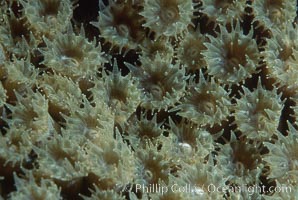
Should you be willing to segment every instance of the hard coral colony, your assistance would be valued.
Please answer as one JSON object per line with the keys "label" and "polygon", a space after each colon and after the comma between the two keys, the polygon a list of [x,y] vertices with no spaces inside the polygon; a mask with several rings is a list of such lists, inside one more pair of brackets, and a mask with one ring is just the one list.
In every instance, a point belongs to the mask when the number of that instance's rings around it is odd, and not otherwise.
{"label": "hard coral colony", "polygon": [[298,60],[298,28],[296,22],[296,2],[292,0],[108,0],[0,0],[0,7],[0,129],[0,199],[45,199],[49,200],[60,199],[110,200],[139,199],[190,199],[241,199],[245,200],[280,199],[298,199]]}

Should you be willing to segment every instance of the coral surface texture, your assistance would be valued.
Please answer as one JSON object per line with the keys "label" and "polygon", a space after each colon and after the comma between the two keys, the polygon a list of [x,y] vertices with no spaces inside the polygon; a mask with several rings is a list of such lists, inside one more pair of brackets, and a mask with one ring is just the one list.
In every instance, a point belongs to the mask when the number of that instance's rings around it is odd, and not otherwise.
{"label": "coral surface texture", "polygon": [[298,200],[298,22],[296,0],[0,0],[0,200],[192,200]]}

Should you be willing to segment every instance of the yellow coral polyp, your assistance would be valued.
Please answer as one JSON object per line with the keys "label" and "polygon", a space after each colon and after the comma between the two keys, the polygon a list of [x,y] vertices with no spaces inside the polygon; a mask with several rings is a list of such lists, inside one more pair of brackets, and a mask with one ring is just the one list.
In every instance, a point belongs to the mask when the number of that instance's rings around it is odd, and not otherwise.
{"label": "yellow coral polyp", "polygon": [[17,56],[22,57],[26,57],[28,53],[28,52],[32,51],[32,49],[37,47],[37,46],[40,41],[39,39],[35,37],[32,31],[28,25],[28,23],[24,16],[20,17],[18,17],[14,14],[12,10],[9,10],[7,15],[3,15],[1,16],[0,25],[0,34],[1,38],[0,41],[6,51]]}
{"label": "yellow coral polyp", "polygon": [[55,121],[59,122],[63,121],[61,113],[65,115],[69,115],[71,111],[74,107],[79,107],[83,99],[81,89],[80,91],[79,85],[70,79],[66,77],[60,76],[56,74],[46,74],[46,73],[39,77],[37,84],[39,91],[44,94],[47,99],[49,103],[49,107],[48,111]]}
{"label": "yellow coral polyp", "polygon": [[30,175],[28,175],[29,179],[28,180],[18,177],[15,172],[14,175],[14,179],[16,184],[17,191],[12,192],[9,196],[11,196],[9,198],[13,200],[24,199],[47,200],[56,199],[58,200],[63,198],[61,196],[61,191],[58,187],[52,180],[48,179],[41,179],[38,184],[36,179],[35,181],[35,178],[32,173],[28,172],[26,172]]}
{"label": "yellow coral polyp", "polygon": [[170,165],[170,161],[166,156],[166,155],[165,151],[157,151],[156,147],[153,145],[147,145],[147,147],[143,149],[139,149],[136,153],[138,165],[138,169],[136,183],[148,185],[151,184],[157,184],[162,182],[166,183],[169,181]]}
{"label": "yellow coral polyp", "polygon": [[277,86],[283,90],[285,96],[293,95],[297,95],[297,71],[298,67],[296,61],[298,57],[298,47],[295,41],[298,41],[297,33],[298,35],[297,27],[292,25],[292,23],[287,23],[284,29],[276,27],[272,29],[272,37],[266,41],[267,43],[265,47],[265,50],[261,53],[264,57],[264,59],[267,63],[268,77],[274,80]]}
{"label": "yellow coral polyp", "polygon": [[157,115],[155,114],[152,116],[148,118],[147,114],[149,113],[145,112],[141,114],[140,119],[137,119],[137,115],[128,122],[131,124],[135,124],[132,126],[128,126],[125,132],[127,133],[126,139],[128,139],[131,144],[135,149],[139,148],[144,147],[146,143],[150,142],[154,144],[156,144],[158,140],[158,139],[163,133],[162,123],[158,123],[157,120]]}

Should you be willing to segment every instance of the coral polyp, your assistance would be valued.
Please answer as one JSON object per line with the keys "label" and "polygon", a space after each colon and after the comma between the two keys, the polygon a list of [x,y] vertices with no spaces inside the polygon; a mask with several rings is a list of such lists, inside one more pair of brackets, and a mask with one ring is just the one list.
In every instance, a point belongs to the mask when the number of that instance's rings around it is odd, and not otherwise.
{"label": "coral polyp", "polygon": [[156,34],[156,38],[163,35],[168,37],[172,36],[176,36],[184,32],[191,23],[192,16],[194,11],[194,6],[191,0],[184,0],[186,1],[178,0],[144,0],[144,10],[140,14],[144,17],[146,21],[143,26],[148,28]]}
{"label": "coral polyp", "polygon": [[41,50],[42,55],[43,53],[44,59],[43,64],[45,65],[54,71],[70,78],[76,81],[78,80],[92,78],[93,74],[97,74],[95,73],[104,66],[103,65],[106,61],[101,50],[100,44],[96,45],[96,41],[90,42],[85,37],[84,29],[82,27],[80,34],[76,35],[73,31],[71,27],[69,27],[68,31],[64,33],[59,32],[53,41],[44,38],[47,46]]}
{"label": "coral polyp", "polygon": [[226,120],[229,113],[231,109],[231,103],[229,97],[229,92],[225,91],[223,87],[217,84],[216,83],[213,78],[209,81],[205,80],[204,76],[200,71],[200,78],[199,83],[196,83],[194,79],[191,80],[188,88],[187,93],[184,98],[181,99],[181,104],[171,110],[178,110],[178,115],[186,118],[201,126],[210,125],[211,127],[217,124],[221,124],[223,120]]}
{"label": "coral polyp", "polygon": [[221,83],[229,85],[234,84],[239,84],[247,78],[251,77],[255,73],[256,73],[260,58],[258,47],[256,42],[253,38],[253,30],[251,30],[246,34],[244,34],[238,21],[235,26],[232,27],[231,31],[228,31],[226,27],[220,25],[220,32],[217,37],[210,36],[209,38],[210,42],[204,43],[207,49],[202,53],[205,57],[207,64],[207,69],[209,74],[214,76]]}
{"label": "coral polyp", "polygon": [[98,28],[101,33],[100,37],[104,38],[106,42],[111,44],[111,48],[116,48],[121,53],[122,49],[126,52],[132,49],[136,49],[139,43],[144,39],[145,35],[145,31],[142,26],[143,18],[139,13],[141,9],[142,5],[141,1],[137,1],[131,0],[125,1],[109,0],[109,5],[105,6],[101,1],[100,4],[100,9],[98,21],[91,24]]}
{"label": "coral polyp", "polygon": [[237,103],[235,106],[235,122],[238,128],[243,134],[246,138],[257,140],[259,141],[268,140],[275,134],[279,124],[279,117],[281,113],[283,108],[283,104],[278,94],[276,89],[269,91],[264,89],[261,84],[261,80],[259,80],[257,88],[253,91],[249,91],[247,88],[243,88],[244,92],[241,99],[237,99]]}
{"label": "coral polyp", "polygon": [[278,137],[278,140],[271,142],[264,142],[264,145],[269,149],[269,153],[265,155],[263,159],[268,167],[269,167],[268,176],[271,180],[276,180],[280,183],[285,184],[290,184],[297,185],[298,178],[297,173],[298,164],[297,151],[297,141],[298,143],[297,134],[297,130],[293,126],[289,124],[289,129],[288,136],[285,136],[280,133],[277,133]]}
{"label": "coral polyp", "polygon": [[137,76],[140,83],[140,87],[144,90],[144,96],[141,105],[147,109],[155,109],[159,110],[162,108],[168,108],[178,102],[179,99],[184,95],[186,83],[186,79],[189,77],[185,75],[185,70],[180,68],[178,64],[172,64],[170,59],[161,58],[163,55],[157,54],[153,60],[145,56],[140,58],[143,64],[140,69],[133,66],[129,65]]}
{"label": "coral polyp", "polygon": [[237,1],[231,0],[203,0],[202,3],[203,4],[201,12],[209,17],[208,22],[216,22],[221,24],[230,23],[234,21],[232,20],[236,18],[242,20],[243,20],[243,16],[244,18],[246,4],[244,0],[235,0]]}
{"label": "coral polyp", "polygon": [[298,103],[297,30],[296,1],[274,0],[80,0],[0,0],[0,199],[41,199],[156,200],[236,200],[297,199],[297,153]]}
{"label": "coral polyp", "polygon": [[20,2],[23,7],[23,11],[25,16],[24,18],[28,21],[27,23],[35,35],[40,36],[46,35],[48,37],[52,38],[58,33],[66,30],[70,19],[71,19],[73,12],[73,6],[71,0],[39,0],[35,1],[27,0],[20,0]]}

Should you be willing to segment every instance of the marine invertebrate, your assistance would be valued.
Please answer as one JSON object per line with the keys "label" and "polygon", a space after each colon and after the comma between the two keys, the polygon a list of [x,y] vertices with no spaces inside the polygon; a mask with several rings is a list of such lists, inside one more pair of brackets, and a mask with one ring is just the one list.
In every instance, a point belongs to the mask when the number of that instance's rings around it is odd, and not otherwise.
{"label": "marine invertebrate", "polygon": [[226,144],[219,144],[220,149],[218,151],[218,155],[216,156],[216,160],[219,168],[221,171],[224,178],[227,178],[229,185],[235,185],[239,186],[248,185],[259,184],[260,180],[259,179],[262,173],[264,166],[262,162],[262,157],[261,153],[262,147],[260,143],[255,142],[251,142],[247,140],[238,140],[232,131],[230,141]]}
{"label": "marine invertebrate", "polygon": [[115,123],[123,126],[127,120],[132,114],[134,112],[141,101],[141,90],[139,89],[137,80],[133,77],[131,73],[125,76],[122,76],[117,64],[117,61],[114,61],[113,68],[112,72],[103,77],[102,80],[95,81],[95,86],[89,90],[92,92],[93,101],[94,99],[95,103],[98,99],[103,98],[103,100],[111,109],[115,115]]}
{"label": "marine invertebrate", "polygon": [[45,96],[48,101],[48,111],[55,121],[59,122],[63,122],[63,117],[62,119],[61,113],[65,115],[70,115],[72,109],[79,107],[83,99],[83,95],[79,87],[78,83],[76,83],[67,77],[61,76],[54,74],[45,73],[38,77],[37,84],[38,89],[41,93],[45,95]]}
{"label": "marine invertebrate", "polygon": [[84,95],[82,105],[80,105],[74,109],[72,109],[69,116],[63,115],[65,122],[65,130],[75,135],[82,135],[88,139],[92,142],[97,143],[97,137],[98,133],[103,133],[112,136],[114,127],[114,115],[106,104],[99,98],[95,105],[90,103]]}
{"label": "marine invertebrate", "polygon": [[155,33],[157,38],[163,35],[169,37],[173,36],[175,37],[180,34],[186,31],[187,27],[192,24],[191,20],[193,15],[194,10],[194,6],[192,0],[144,0],[144,9],[140,13],[145,19],[143,26],[149,28],[149,30]]}
{"label": "marine invertebrate", "polygon": [[[226,191],[220,190],[214,192],[214,188],[221,188],[225,186],[225,181],[227,181],[227,177],[222,177],[222,173],[218,167],[214,164],[212,156],[209,156],[207,162],[197,162],[194,164],[186,164],[181,171],[178,172],[178,177],[181,177],[179,185],[188,185],[192,187],[188,195],[193,195],[191,199],[196,199],[198,198],[210,200],[213,199],[222,199]],[[179,179],[176,178],[178,182]]]}
{"label": "marine invertebrate", "polygon": [[36,80],[38,72],[37,71],[28,58],[26,59],[18,59],[14,57],[12,61],[6,62],[4,63],[3,70],[3,79],[2,83],[4,88],[7,92],[6,94],[8,99],[8,102],[13,102],[16,100],[15,93],[16,92],[22,95],[27,92],[26,91],[26,90],[34,87],[36,83]]}
{"label": "marine invertebrate", "polygon": [[254,21],[260,21],[271,29],[274,26],[281,28],[283,28],[289,23],[293,22],[296,16],[296,6],[294,2],[287,1],[283,0],[274,1],[270,0],[262,0],[258,1],[253,1],[252,5],[253,11],[255,15]]}
{"label": "marine invertebrate", "polygon": [[54,182],[50,179],[41,179],[38,184],[32,173],[28,172],[26,172],[30,174],[28,176],[27,174],[28,179],[19,178],[14,172],[14,175],[15,185],[17,189],[16,191],[10,193],[8,198],[14,200],[23,199],[47,200],[56,199],[58,200],[62,198],[60,194],[60,190]]}
{"label": "marine invertebrate", "polygon": [[269,167],[268,178],[272,180],[278,180],[279,183],[284,184],[290,184],[297,185],[298,178],[297,171],[298,164],[297,149],[297,145],[298,141],[297,136],[297,131],[289,122],[288,124],[289,127],[288,136],[285,136],[278,132],[277,133],[278,139],[272,142],[264,142],[264,145],[269,149],[269,153],[264,155],[263,159]]}
{"label": "marine invertebrate", "polygon": [[96,136],[95,134],[96,140],[92,140],[92,144],[87,144],[86,147],[87,159],[89,160],[88,165],[88,175],[87,182],[91,185],[97,187],[102,190],[108,190],[112,189],[118,191],[120,186],[125,186],[129,183],[132,183],[136,176],[136,161],[134,153],[130,149],[128,145],[122,140],[121,134],[117,131],[115,133],[115,137],[104,132],[100,133],[98,132]]}
{"label": "marine invertebrate", "polygon": [[111,44],[111,48],[118,48],[121,53],[123,48],[125,53],[133,49],[137,49],[139,43],[144,39],[145,35],[145,31],[142,26],[143,17],[139,13],[141,9],[142,5],[142,1],[129,0],[125,1],[109,0],[109,5],[105,6],[100,0],[100,8],[98,22],[91,23],[100,30],[100,37],[102,37]]}
{"label": "marine invertebrate", "polygon": [[201,71],[200,76],[199,83],[195,82],[194,78],[191,78],[187,91],[187,94],[181,100],[181,104],[175,107],[170,111],[174,111],[178,110],[178,115],[190,120],[195,123],[201,126],[209,125],[212,127],[216,124],[220,124],[228,116],[231,109],[231,103],[229,97],[229,93],[221,86],[216,83],[212,77],[210,81],[206,81]]}
{"label": "marine invertebrate", "polygon": [[32,49],[36,48],[40,40],[37,39],[32,32],[32,31],[28,25],[26,20],[24,16],[20,17],[16,16],[12,11],[11,9],[7,9],[4,13],[7,12],[7,14],[3,14],[1,17],[0,24],[0,40],[1,46],[3,46],[6,51],[19,57],[26,57],[28,53],[28,51],[32,51]]}
{"label": "marine invertebrate", "polygon": [[[215,148],[213,138],[209,132],[200,127],[196,124],[192,122],[182,118],[181,122],[175,124],[173,120],[170,117],[169,122],[170,128],[169,132],[171,140],[175,140],[170,144],[173,147],[166,147],[172,149],[173,157],[177,157],[187,163],[191,163],[202,162]],[[162,145],[165,146],[165,144]]]}
{"label": "marine invertebrate", "polygon": [[[229,190],[246,184],[278,189],[279,184],[297,187],[296,130],[284,123],[288,120],[296,127],[298,107],[297,81],[297,24],[292,20],[294,1],[194,0],[87,0],[0,0],[0,180],[0,199],[12,198],[45,198],[53,190],[55,194],[48,198],[62,199],[165,199],[234,199],[295,198],[296,192],[289,194],[280,194],[266,191],[251,194]],[[135,189],[140,186],[147,187],[160,186],[175,190],[162,194],[152,191]],[[177,186],[190,186],[190,190],[179,191]],[[262,86],[256,84],[259,76],[262,80]],[[276,18],[281,15],[280,19],[270,22],[270,17]],[[284,13],[290,3],[289,14]],[[259,134],[259,125],[264,133]],[[81,5],[76,9],[76,2]],[[247,110],[254,111],[247,115]]]}
{"label": "marine invertebrate", "polygon": [[158,54],[159,54],[165,57],[173,57],[174,55],[174,48],[170,41],[169,37],[162,36],[158,38],[153,40],[146,38],[145,38],[139,46],[139,47],[141,50],[141,52],[142,56],[147,57],[153,59]]}
{"label": "marine invertebrate", "polygon": [[283,29],[277,27],[271,28],[272,37],[266,40],[266,44],[264,47],[265,50],[260,53],[263,55],[267,65],[268,74],[267,75],[268,77],[273,79],[276,83],[277,87],[281,88],[285,96],[291,96],[297,94],[296,89],[297,91],[297,71],[298,67],[296,61],[298,57],[298,47],[295,42],[298,41],[297,33],[298,35],[297,27],[292,25],[292,23],[287,23]]}
{"label": "marine invertebrate", "polygon": [[237,103],[234,107],[235,111],[234,115],[235,117],[235,123],[237,127],[242,133],[247,138],[259,141],[270,140],[273,135],[275,135],[278,127],[281,113],[284,106],[281,100],[281,95],[278,95],[275,87],[272,91],[266,90],[262,87],[261,80],[259,79],[257,87],[253,92],[248,89],[242,86],[243,92],[241,99],[236,99]]}
{"label": "marine invertebrate", "polygon": [[203,0],[202,3],[203,4],[201,9],[199,11],[208,16],[208,23],[212,22],[211,21],[219,23],[223,25],[227,23],[231,23],[234,19],[238,19],[243,20],[244,15],[245,13],[246,1],[244,0]]}
{"label": "marine invertebrate", "polygon": [[165,149],[157,150],[156,146],[149,142],[148,143],[143,149],[137,149],[136,154],[136,159],[137,164],[136,166],[137,172],[137,176],[135,182],[135,183],[140,184],[148,185],[153,184],[157,184],[161,183],[168,184],[170,171],[172,163],[171,162],[171,158],[167,156]]}
{"label": "marine invertebrate", "polygon": [[46,36],[49,38],[53,38],[56,34],[62,32],[66,30],[72,16],[73,12],[73,3],[69,0],[39,0],[35,1],[27,0],[20,0],[20,2],[23,7],[24,19],[28,20],[27,21],[26,25],[31,27],[30,29],[37,37]]}
{"label": "marine invertebrate", "polygon": [[157,117],[156,113],[152,116],[147,116],[150,115],[146,112],[142,112],[144,113],[141,113],[140,117],[134,116],[128,123],[132,125],[133,126],[127,126],[125,133],[128,133],[125,135],[125,139],[128,139],[129,142],[134,149],[141,148],[142,148],[149,142],[153,144],[157,144],[155,143],[157,142],[159,137],[163,135],[164,129],[162,128],[163,122],[158,123],[157,121]]}
{"label": "marine invertebrate", "polygon": [[6,92],[4,88],[3,87],[2,83],[0,81],[0,107],[1,109],[6,101]]}
{"label": "marine invertebrate", "polygon": [[44,37],[44,40],[46,44],[46,48],[40,48],[41,53],[44,57],[42,64],[56,72],[63,75],[73,79],[74,81],[78,81],[84,79],[89,79],[93,77],[103,66],[106,61],[101,50],[100,44],[97,45],[95,40],[90,43],[85,36],[84,30],[82,27],[79,35],[75,34],[70,25],[65,33],[58,32],[53,40],[50,40]]}
{"label": "marine invertebrate", "polygon": [[207,49],[202,53],[205,57],[207,64],[207,68],[208,74],[212,75],[217,80],[221,83],[229,85],[238,84],[242,82],[247,78],[252,76],[252,74],[257,72],[256,67],[257,69],[260,58],[258,47],[256,42],[253,38],[253,32],[252,28],[247,34],[244,34],[239,21],[232,28],[229,32],[226,27],[220,25],[220,32],[217,37],[209,36],[209,42],[204,43]]}
{"label": "marine invertebrate", "polygon": [[91,197],[83,196],[82,195],[83,200],[111,200],[109,199],[118,200],[125,200],[125,197],[117,193],[116,191],[112,190],[101,190],[97,187],[95,187],[95,189],[90,191],[92,192]]}
{"label": "marine invertebrate", "polygon": [[202,68],[206,66],[206,62],[202,54],[201,54],[206,48],[203,44],[207,41],[207,37],[205,35],[201,34],[199,29],[195,30],[194,30],[190,29],[182,38],[177,49],[177,57],[182,65],[184,65],[184,66],[188,72],[193,72]]}
{"label": "marine invertebrate", "polygon": [[137,77],[140,83],[140,87],[144,89],[144,95],[142,98],[141,106],[147,109],[155,109],[159,110],[162,108],[166,109],[169,107],[174,105],[184,94],[186,83],[186,79],[189,77],[185,75],[185,69],[180,69],[179,64],[171,64],[171,58],[162,58],[160,54],[157,53],[153,61],[147,57],[141,57],[140,60],[142,64],[141,68],[137,68],[127,63],[127,65]]}
{"label": "marine invertebrate", "polygon": [[48,102],[43,95],[38,92],[34,92],[29,89],[24,96],[19,95],[21,94],[16,93],[16,100],[17,100],[15,105],[6,104],[11,113],[4,119],[7,123],[10,129],[15,130],[25,130],[30,131],[30,136],[29,134],[30,141],[34,144],[43,140],[51,135],[54,130],[54,123],[51,117],[48,112]]}
{"label": "marine invertebrate", "polygon": [[6,176],[10,174],[14,171],[19,171],[21,167],[26,161],[30,160],[28,156],[32,148],[32,144],[28,138],[29,138],[30,133],[28,130],[20,129],[8,129],[6,134],[4,137],[1,133],[0,136],[0,170],[0,175],[2,176]]}
{"label": "marine invertebrate", "polygon": [[54,180],[56,184],[62,187],[62,191],[66,190],[70,187],[75,188],[77,193],[79,192],[83,177],[87,176],[87,168],[84,162],[87,158],[84,148],[86,141],[84,137],[64,132],[62,136],[54,132],[51,137],[47,141],[45,145],[32,147],[37,156],[38,166],[32,170],[33,175],[38,179],[50,179]]}

